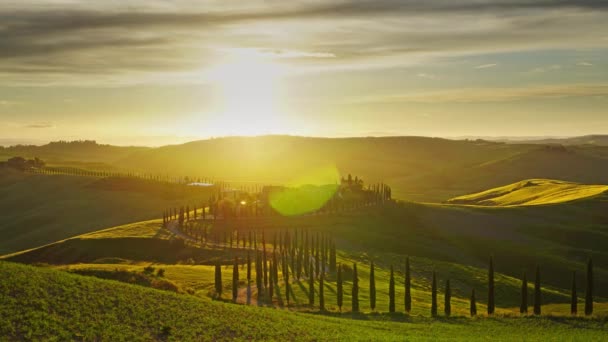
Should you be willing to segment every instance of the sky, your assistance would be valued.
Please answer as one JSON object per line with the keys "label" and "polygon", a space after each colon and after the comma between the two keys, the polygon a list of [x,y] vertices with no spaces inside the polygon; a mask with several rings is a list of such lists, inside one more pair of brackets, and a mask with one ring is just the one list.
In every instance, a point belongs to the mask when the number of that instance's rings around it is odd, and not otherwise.
{"label": "sky", "polygon": [[162,145],[218,136],[276,134],[337,137],[403,135],[455,137],[466,136],[570,136],[608,133],[608,2],[587,0],[371,0],[305,1],[251,0],[175,1],[141,0],[134,1],[4,0],[0,4],[0,144],[21,142],[42,143],[54,140],[94,139],[100,142],[124,145]]}

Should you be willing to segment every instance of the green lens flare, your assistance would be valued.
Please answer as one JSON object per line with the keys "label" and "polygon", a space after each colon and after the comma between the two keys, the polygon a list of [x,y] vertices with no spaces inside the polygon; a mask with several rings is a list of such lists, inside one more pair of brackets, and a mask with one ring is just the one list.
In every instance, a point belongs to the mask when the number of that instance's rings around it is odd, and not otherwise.
{"label": "green lens flare", "polygon": [[289,186],[281,190],[272,192],[269,196],[269,202],[272,208],[282,215],[287,216],[291,216],[300,215],[316,211],[324,206],[335,194],[339,187],[339,172],[334,166],[315,169],[301,175],[293,181],[289,183]]}

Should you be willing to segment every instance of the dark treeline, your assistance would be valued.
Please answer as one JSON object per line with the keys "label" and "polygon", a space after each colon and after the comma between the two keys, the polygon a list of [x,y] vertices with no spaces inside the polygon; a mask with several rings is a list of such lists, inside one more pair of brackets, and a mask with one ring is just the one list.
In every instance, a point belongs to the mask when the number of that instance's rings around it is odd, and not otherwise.
{"label": "dark treeline", "polygon": [[[201,216],[195,215],[194,219],[222,219],[268,217],[280,216],[279,212],[273,208],[270,202],[271,194],[290,190],[289,188],[278,186],[267,186],[243,187],[239,189],[231,188],[223,182],[220,187],[212,188],[210,197],[201,203],[192,205],[192,210],[200,209]],[[363,181],[357,178],[353,179],[349,174],[348,179],[343,179],[331,198],[315,211],[307,214],[329,214],[356,210],[366,206],[379,205],[392,202],[391,187],[382,183],[374,184],[364,187]],[[177,208],[169,208],[163,213],[164,223],[176,219]],[[180,210],[190,213],[189,205],[180,207]],[[335,270],[334,264],[331,270]]]}
{"label": "dark treeline", "polygon": [[[296,236],[308,236],[308,231],[301,230],[289,237],[288,231],[279,240],[277,245],[260,245],[254,249],[255,259],[257,298],[258,304],[270,304],[289,305],[294,299],[291,287],[293,282],[304,282],[299,285],[307,291],[308,306],[312,308],[317,307],[319,311],[326,311],[325,283],[335,278],[336,290],[336,306],[341,313],[344,305],[344,280],[352,281],[351,301],[352,312],[359,312],[359,280],[356,263],[345,273],[346,266],[338,263],[335,271],[331,271],[328,263],[320,263],[320,269],[315,268],[315,256],[326,253],[322,243],[319,251],[317,241],[325,240],[322,235],[314,234],[310,244],[298,240]],[[444,287],[440,290],[438,274],[432,270],[431,297],[431,317],[439,316],[438,292],[443,290],[443,312],[445,317],[452,316],[452,291],[450,279],[445,280]],[[584,307],[586,315],[593,315],[593,263],[589,259],[586,272],[587,276]],[[542,302],[541,293],[541,268],[536,266],[533,288],[533,315],[541,315]],[[388,286],[388,307],[379,311],[397,312],[395,289],[397,275],[392,264],[390,266],[390,276]],[[498,284],[493,280],[494,266],[493,260],[490,258],[488,285],[488,316],[495,315],[495,288]],[[405,314],[412,310],[411,293],[411,275],[408,256],[405,261],[404,277],[405,299]],[[371,262],[369,277],[369,306],[372,311],[377,311],[376,302],[375,263]],[[525,272],[522,279],[520,311],[522,315],[528,315],[528,284]],[[575,277],[572,283],[571,314],[578,315],[578,301]],[[238,284],[238,261],[236,257],[233,269],[233,302],[237,302]],[[251,303],[251,260],[247,258],[247,303]],[[300,270],[297,260],[297,251],[307,245],[314,247],[305,254],[310,257],[303,260]],[[476,291],[472,287],[469,310],[471,316],[477,316],[477,304]],[[221,294],[221,275],[216,266],[216,289],[218,298]],[[279,267],[283,276],[280,284],[278,272]],[[350,279],[345,279],[347,273],[351,274]]]}
{"label": "dark treeline", "polygon": [[[359,281],[356,263],[345,273],[346,267],[337,263],[336,243],[330,235],[308,229],[273,229],[271,233],[264,230],[246,229],[215,229],[198,219],[208,214],[196,207],[188,206],[167,211],[163,217],[166,224],[175,219],[178,229],[196,243],[207,244],[232,250],[246,250],[253,258],[247,257],[247,303],[251,303],[252,289],[252,261],[255,265],[255,283],[258,304],[271,304],[275,302],[285,305],[290,305],[294,298],[290,283],[307,281],[308,301],[311,308],[318,302],[320,311],[326,309],[326,302],[322,286],[316,287],[315,283],[327,283],[335,279],[337,292],[337,306],[341,311],[344,304],[344,281],[352,281],[352,312],[359,312]],[[494,275],[495,270],[494,259],[490,257],[488,267],[488,281],[487,314],[491,316],[495,313],[496,301],[495,295],[497,286]],[[542,299],[541,267],[537,266],[534,276],[532,303],[534,315],[541,315]],[[585,305],[585,315],[593,314],[593,264],[589,259],[586,272]],[[406,314],[412,310],[411,286],[412,280],[409,257],[406,257],[403,272],[403,281],[405,293],[404,307]],[[376,310],[377,293],[376,288],[376,264],[371,260],[369,276],[369,305],[372,311]],[[395,293],[396,273],[390,264],[389,294],[387,311],[392,313],[397,311]],[[525,271],[522,276],[520,310],[521,315],[528,314],[529,301],[527,276]],[[439,306],[437,300],[438,286],[438,276],[433,270],[431,293],[431,316],[438,316]],[[450,279],[445,281],[443,310],[446,317],[452,314]],[[571,313],[576,316],[578,303],[576,277],[572,279]],[[238,259],[234,260],[232,296],[238,296]],[[477,316],[477,301],[475,289],[471,288],[470,315]],[[221,290],[221,275],[216,274],[216,289]],[[352,274],[352,279],[345,278],[348,273]]]}
{"label": "dark treeline", "polygon": [[[118,178],[125,178],[138,179],[178,185],[186,185],[206,187],[214,186],[219,189],[228,189],[230,185],[226,182],[214,179],[210,177],[191,177],[187,176],[181,177],[175,177],[167,175],[129,171],[105,170],[97,170],[87,169],[69,166],[46,166],[44,162],[41,166],[27,168],[22,170],[40,174],[57,175],[88,176],[88,177],[107,178],[111,177]],[[247,187],[247,189],[253,191],[260,188],[260,184],[255,186]]]}

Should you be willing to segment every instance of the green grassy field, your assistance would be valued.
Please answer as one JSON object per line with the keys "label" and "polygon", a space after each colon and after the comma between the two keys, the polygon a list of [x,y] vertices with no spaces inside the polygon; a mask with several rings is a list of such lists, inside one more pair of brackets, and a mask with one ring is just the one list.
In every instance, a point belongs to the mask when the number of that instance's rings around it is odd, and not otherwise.
{"label": "green grassy field", "polygon": [[207,199],[208,193],[172,193],[154,188],[150,191],[146,191],[140,186],[126,187],[123,181],[118,184],[92,177],[57,175],[41,175],[16,172],[8,170],[0,170],[0,215],[2,219],[0,226],[0,255],[38,246],[81,234],[120,224],[158,218],[165,208],[176,206],[185,202],[200,203]]}
{"label": "green grassy field", "polygon": [[135,341],[168,340],[182,341],[195,340],[382,340],[427,340],[431,339],[504,340],[606,340],[608,321],[604,318],[531,317],[526,319],[503,317],[470,319],[463,317],[436,319],[398,314],[392,315],[312,315],[282,310],[230,304],[105,280],[69,274],[64,272],[9,263],[0,262],[0,270],[4,280],[0,283],[0,298],[3,304],[0,308],[0,334],[8,339],[37,340],[53,337],[60,340],[124,340]]}
{"label": "green grassy field", "polygon": [[531,179],[469,195],[460,196],[447,201],[448,203],[457,204],[482,205],[497,206],[528,205],[542,205],[573,201],[601,195],[608,190],[608,186],[604,185],[587,185],[569,182],[544,179]]}
{"label": "green grassy field", "polygon": [[[269,239],[276,230],[284,231],[285,227],[295,227],[330,233],[337,241],[340,261],[350,266],[354,262],[359,263],[360,278],[366,279],[370,260],[374,260],[378,268],[377,273],[379,294],[378,307],[387,309],[388,269],[392,263],[397,269],[397,298],[403,298],[403,265],[405,255],[411,255],[414,278],[414,300],[420,303],[413,311],[419,314],[428,314],[431,271],[436,269],[440,286],[449,278],[452,282],[455,312],[465,313],[468,309],[467,299],[472,288],[476,289],[481,308],[487,297],[487,260],[493,253],[498,277],[497,304],[503,313],[515,313],[519,302],[520,280],[522,270],[527,269],[529,279],[536,264],[541,264],[543,281],[543,302],[548,305],[547,312],[558,315],[568,312],[571,270],[578,270],[580,290],[584,283],[584,265],[587,255],[594,255],[598,302],[606,302],[606,253],[599,247],[604,244],[601,221],[596,217],[581,221],[585,213],[596,211],[596,205],[603,205],[599,197],[585,201],[545,206],[493,208],[404,203],[383,208],[367,209],[359,213],[344,213],[339,215],[226,221],[217,221],[216,229],[264,229]],[[172,244],[171,233],[162,228],[158,219],[103,230],[10,256],[8,260],[30,263],[49,263],[63,269],[139,270],[151,263],[166,270],[166,277],[185,292],[207,297],[211,296],[213,270],[208,265],[219,261],[229,266],[235,255],[244,260],[247,250],[212,246],[181,246]],[[538,221],[549,226],[547,232],[556,231],[549,223],[558,221],[563,230],[573,231],[576,241],[552,234],[539,235]],[[298,308],[305,310],[307,282],[292,285]],[[333,278],[326,283],[328,303],[335,303],[335,285]],[[366,307],[367,294],[361,290],[362,308]],[[225,269],[225,279],[231,279],[230,266]],[[345,297],[349,298],[350,284]],[[490,219],[495,223],[486,226]],[[521,229],[529,224],[531,229]],[[581,258],[573,258],[579,252]]]}
{"label": "green grassy field", "polygon": [[[0,178],[9,225],[0,229],[6,237],[4,253],[24,250],[4,256],[0,267],[7,276],[0,282],[7,308],[0,309],[0,317],[15,317],[0,323],[0,334],[15,339],[40,339],[45,332],[60,339],[109,340],[195,340],[209,337],[284,340],[296,335],[306,340],[331,339],[488,339],[604,339],[608,313],[608,210],[608,197],[604,188],[547,180],[532,180],[471,196],[472,200],[492,198],[506,205],[488,206],[401,202],[326,215],[229,219],[203,223],[214,231],[264,231],[269,244],[274,233],[296,228],[330,235],[337,243],[338,261],[346,266],[344,304],[341,313],[336,304],[336,274],[329,274],[324,287],[327,312],[320,313],[317,306],[308,306],[308,280],[291,280],[292,297],[289,306],[285,301],[285,284],[280,281],[274,301],[245,306],[245,268],[241,264],[238,305],[227,303],[231,298],[232,262],[236,256],[243,262],[248,250],[213,244],[185,243],[162,225],[159,213],[166,207],[184,203],[183,198],[198,202],[206,194],[167,193],[157,188],[128,182],[77,176],[58,176],[6,173]],[[569,318],[571,273],[576,269],[581,312],[584,292],[584,264],[592,256],[595,267],[595,315],[591,318]],[[523,270],[528,274],[530,296],[536,264],[542,269],[543,318],[519,318],[520,280]],[[443,289],[448,278],[452,286],[452,318],[430,318],[431,278],[433,270],[438,274],[440,314],[443,309]],[[492,254],[496,271],[496,317],[484,317],[487,294],[487,263]],[[404,315],[404,257],[411,257],[413,310],[411,315]],[[361,314],[350,313],[352,278],[350,267],[355,261],[359,266]],[[388,314],[389,266],[396,267],[396,314]],[[372,311],[369,305],[369,262],[376,263],[377,309]],[[223,265],[223,293],[219,301],[210,301],[215,298],[213,265],[218,262]],[[480,318],[468,318],[470,290],[476,289]],[[164,270],[163,277],[143,272],[148,266]],[[37,226],[22,223],[28,217],[41,220]],[[101,299],[90,301],[91,293],[105,292]],[[6,261],[44,266],[36,268],[20,266]],[[178,318],[190,322],[203,322],[200,326],[178,322]],[[31,229],[8,235],[22,225]],[[319,282],[314,281],[318,305]],[[129,310],[122,303],[138,303]],[[509,205],[517,202],[542,205]],[[117,293],[116,297],[105,297],[105,293]],[[160,314],[152,308],[164,308]]]}

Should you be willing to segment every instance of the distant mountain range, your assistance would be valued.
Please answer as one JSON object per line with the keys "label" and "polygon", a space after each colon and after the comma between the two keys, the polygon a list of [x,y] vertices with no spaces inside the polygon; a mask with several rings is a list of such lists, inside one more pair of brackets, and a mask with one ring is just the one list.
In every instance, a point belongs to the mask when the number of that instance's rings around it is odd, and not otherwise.
{"label": "distant mountain range", "polygon": [[483,137],[482,139],[486,140],[510,143],[526,144],[551,144],[574,145],[589,145],[608,146],[608,135],[584,135],[586,136],[568,137]]}

